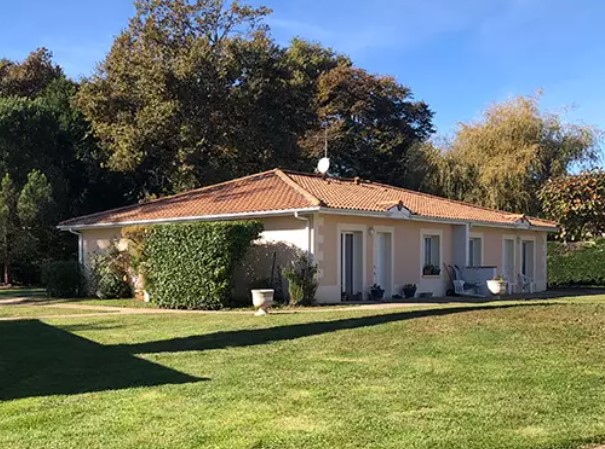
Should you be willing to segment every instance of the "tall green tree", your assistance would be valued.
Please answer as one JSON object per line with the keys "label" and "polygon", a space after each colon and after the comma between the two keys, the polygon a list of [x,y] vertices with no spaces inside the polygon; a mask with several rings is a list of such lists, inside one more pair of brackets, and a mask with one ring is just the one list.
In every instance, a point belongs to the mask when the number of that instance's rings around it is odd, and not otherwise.
{"label": "tall green tree", "polygon": [[0,96],[17,96],[21,97],[34,98],[41,94],[53,81],[64,77],[62,69],[52,61],[52,54],[45,48],[41,48],[31,52],[23,62],[17,62],[6,59],[0,59]]}
{"label": "tall green tree", "polygon": [[53,198],[52,187],[44,174],[36,169],[28,174],[26,183],[19,194],[16,206],[16,213],[19,225],[19,241],[27,242],[27,258],[32,261],[44,259],[55,249],[54,245],[59,242],[59,236],[54,226],[57,221],[57,211]]}
{"label": "tall green tree", "polygon": [[432,131],[430,110],[424,103],[413,101],[410,90],[389,78],[373,76],[351,66],[350,59],[320,46],[296,39],[287,47],[281,47],[273,41],[263,20],[270,10],[217,0],[202,0],[195,2],[159,0],[141,0],[136,3],[136,13],[129,26],[118,38],[96,74],[84,83],[78,95],[78,103],[108,155],[110,166],[134,179],[142,196],[178,191],[274,167],[311,169],[323,145],[323,126],[328,117],[339,116],[330,132],[339,173],[352,173],[374,178],[380,173],[381,180],[405,183],[413,150]]}
{"label": "tall green tree", "polygon": [[467,124],[461,124],[452,142],[446,145],[433,160],[437,174],[434,187],[437,192],[450,197],[498,209],[535,215],[541,213],[541,205],[537,193],[547,180],[568,174],[572,168],[578,165],[594,163],[598,158],[600,132],[589,126],[566,123],[558,115],[541,112],[539,105],[539,97],[521,97],[490,107],[479,121]]}
{"label": "tall green tree", "polygon": [[9,285],[11,282],[11,267],[16,255],[17,249],[18,228],[16,211],[17,197],[17,191],[10,176],[7,173],[2,179],[0,186],[0,255],[3,268],[3,278],[4,284]]}
{"label": "tall green tree", "polygon": [[[237,161],[244,150],[236,144],[245,137],[259,135],[255,114],[250,113],[250,104],[257,104],[257,114],[262,115],[284,97],[279,93],[275,98],[272,91],[281,84],[274,80],[279,71],[279,50],[267,38],[261,20],[269,11],[265,8],[254,8],[234,2],[228,5],[218,0],[201,0],[193,3],[182,0],[140,0],[135,3],[136,12],[127,29],[117,37],[106,59],[101,64],[97,73],[83,85],[78,97],[78,103],[92,124],[96,135],[108,153],[110,165],[134,178],[141,192],[154,194],[184,189],[230,177],[233,169],[242,167]],[[267,155],[257,153],[246,160],[263,160]],[[263,123],[265,136],[273,123]],[[271,155],[273,146],[264,150]],[[260,145],[249,150],[252,154]],[[273,132],[280,134],[279,126]],[[265,81],[256,77],[268,77]]]}
{"label": "tall green tree", "polygon": [[546,217],[556,221],[561,226],[558,238],[566,242],[592,239],[605,235],[605,173],[601,170],[596,170],[575,175],[562,177],[550,180],[546,183],[538,193]]}
{"label": "tall green tree", "polygon": [[398,83],[391,77],[374,76],[361,69],[342,64],[322,74],[318,80],[317,103],[318,121],[301,142],[307,152],[317,158],[323,154],[324,142],[327,138],[330,157],[336,174],[362,177],[401,186],[416,187],[411,171],[422,154],[423,148],[420,144],[433,132],[431,111],[426,103],[414,100],[410,89]]}

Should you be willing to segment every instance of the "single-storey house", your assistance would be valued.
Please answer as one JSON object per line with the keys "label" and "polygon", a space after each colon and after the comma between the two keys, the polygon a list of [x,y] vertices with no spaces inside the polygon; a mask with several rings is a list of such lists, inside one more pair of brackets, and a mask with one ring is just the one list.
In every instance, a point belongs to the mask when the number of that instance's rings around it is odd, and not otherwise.
{"label": "single-storey house", "polygon": [[126,226],[198,221],[255,219],[265,224],[262,238],[258,243],[273,244],[295,248],[307,252],[319,268],[317,298],[319,302],[336,302],[349,299],[366,299],[371,286],[378,283],[388,296],[400,294],[404,284],[416,284],[419,291],[442,297],[450,287],[450,272],[443,267],[457,265],[469,281],[503,275],[514,286],[520,274],[531,280],[536,291],[545,291],[547,275],[547,233],[557,231],[556,223],[519,214],[500,211],[357,178],[347,179],[275,169],[249,176],[155,200],[71,219],[60,223],[59,228],[77,234],[79,238],[79,256],[81,263],[86,264],[91,253],[102,250],[121,237],[121,228]]}

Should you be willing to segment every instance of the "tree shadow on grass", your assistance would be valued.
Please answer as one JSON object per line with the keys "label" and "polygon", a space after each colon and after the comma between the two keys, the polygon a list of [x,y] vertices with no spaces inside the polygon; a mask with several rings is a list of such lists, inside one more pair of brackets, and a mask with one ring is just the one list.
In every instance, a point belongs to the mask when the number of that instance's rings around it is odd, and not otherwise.
{"label": "tree shadow on grass", "polygon": [[551,304],[514,304],[514,305],[462,307],[453,307],[433,309],[417,310],[337,320],[306,323],[265,328],[215,332],[215,333],[126,345],[118,345],[119,348],[134,354],[208,350],[259,345],[278,341],[291,340],[338,331],[378,325],[395,322],[427,317],[434,317],[478,311],[490,311],[509,308],[549,306]]}
{"label": "tree shadow on grass", "polygon": [[74,394],[137,387],[188,383],[203,380],[139,358],[114,346],[105,346],[49,325],[37,320],[0,321],[0,400],[60,394]]}

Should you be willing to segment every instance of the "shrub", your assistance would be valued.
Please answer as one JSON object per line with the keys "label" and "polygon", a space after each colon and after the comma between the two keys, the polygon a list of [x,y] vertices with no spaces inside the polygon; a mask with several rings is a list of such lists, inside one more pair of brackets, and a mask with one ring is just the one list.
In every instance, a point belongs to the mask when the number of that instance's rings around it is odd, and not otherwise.
{"label": "shrub", "polygon": [[102,299],[127,298],[132,296],[132,291],[128,281],[128,271],[129,262],[127,253],[121,253],[112,245],[108,251],[100,254],[93,255],[91,259],[90,276],[89,280],[90,284],[89,294]]}
{"label": "shrub", "polygon": [[231,287],[234,269],[244,256],[252,240],[257,239],[262,229],[262,223],[254,221],[243,221],[239,222],[204,222],[181,224],[160,225],[150,228],[145,243],[148,271],[147,285],[151,295],[151,300],[160,307],[182,309],[218,309],[230,305]]}
{"label": "shrub", "polygon": [[592,241],[568,244],[557,242],[550,242],[548,249],[548,284],[551,286],[580,285],[601,286],[605,285],[605,238]]}
{"label": "shrub", "polygon": [[46,263],[42,269],[42,281],[46,288],[47,294],[51,297],[77,297],[83,295],[85,291],[85,285],[81,271],[81,267],[77,261],[68,260],[70,261],[57,261]]}
{"label": "shrub", "polygon": [[307,256],[303,255],[296,261],[294,262],[292,266],[284,270],[284,276],[288,281],[288,289],[290,301],[290,305],[310,305],[314,303],[316,293],[318,285],[315,276],[317,273],[317,266],[311,263]]}
{"label": "shrub", "polygon": [[584,239],[600,236],[605,233],[605,171],[593,171],[549,180],[538,193],[544,211],[548,217],[558,222],[561,226],[560,238],[565,241],[580,241]]}

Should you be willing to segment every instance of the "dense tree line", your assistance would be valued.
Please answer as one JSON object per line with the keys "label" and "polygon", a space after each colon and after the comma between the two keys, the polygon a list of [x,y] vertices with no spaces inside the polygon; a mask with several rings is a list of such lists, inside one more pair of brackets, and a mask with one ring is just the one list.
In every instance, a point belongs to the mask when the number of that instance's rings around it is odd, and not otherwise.
{"label": "dense tree line", "polygon": [[46,259],[67,257],[75,251],[73,239],[53,229],[59,220],[276,167],[312,171],[327,142],[334,175],[357,176],[518,212],[541,214],[541,206],[536,193],[548,179],[568,174],[572,165],[594,160],[599,136],[590,128],[565,124],[556,116],[542,113],[535,98],[522,98],[490,108],[480,122],[462,125],[453,140],[440,147],[431,142],[433,112],[426,103],[415,99],[409,88],[390,77],[375,75],[353,65],[348,57],[314,43],[295,38],[286,46],[276,44],[264,19],[270,10],[221,0],[136,0],[136,13],[91,77],[77,81],[69,79],[44,48],[34,51],[23,61],[0,60],[0,239],[0,262],[18,272],[32,272]]}

